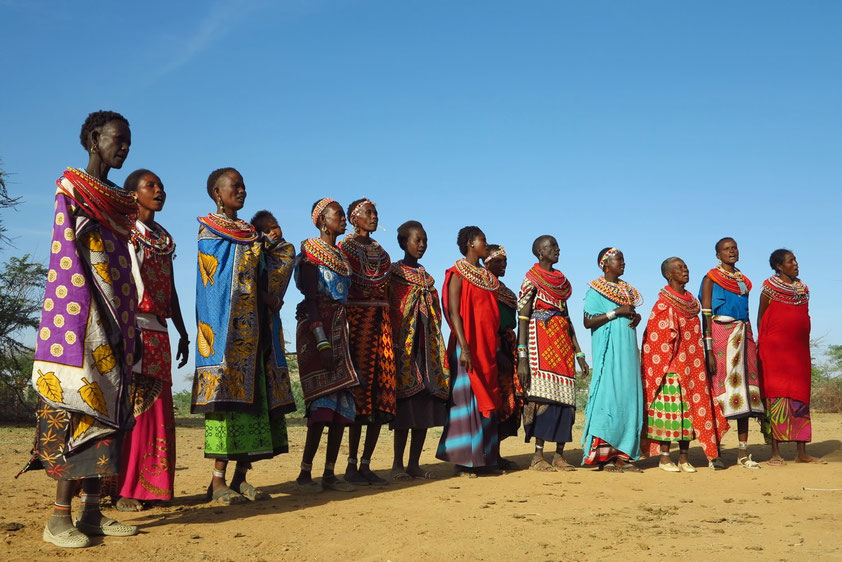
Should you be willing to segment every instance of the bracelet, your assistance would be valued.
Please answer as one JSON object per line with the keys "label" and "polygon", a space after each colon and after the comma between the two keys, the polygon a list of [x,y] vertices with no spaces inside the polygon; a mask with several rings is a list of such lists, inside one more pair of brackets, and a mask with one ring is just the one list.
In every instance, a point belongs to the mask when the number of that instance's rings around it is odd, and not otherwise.
{"label": "bracelet", "polygon": [[524,344],[520,344],[516,347],[519,349],[528,349],[528,346]]}
{"label": "bracelet", "polygon": [[528,356],[528,351],[525,349],[518,349],[518,357],[523,358],[529,357]]}
{"label": "bracelet", "polygon": [[708,308],[703,308],[700,310],[704,313],[705,312],[712,312],[712,309]]}
{"label": "bracelet", "polygon": [[321,326],[317,326],[313,331],[315,337],[316,337],[317,341],[327,341],[327,338],[323,327]]}
{"label": "bracelet", "polygon": [[578,352],[573,356],[576,358],[585,358],[585,353],[583,352]]}
{"label": "bracelet", "polygon": [[606,311],[605,315],[608,320],[609,321],[614,320],[612,319],[616,318],[616,312],[615,310],[611,310],[607,312]]}
{"label": "bracelet", "polygon": [[331,347],[331,344],[326,340],[322,340],[317,343],[317,349],[318,351],[322,351]]}
{"label": "bracelet", "polygon": [[528,321],[532,318],[528,317],[530,316],[518,315],[518,319],[520,320],[524,320]]}

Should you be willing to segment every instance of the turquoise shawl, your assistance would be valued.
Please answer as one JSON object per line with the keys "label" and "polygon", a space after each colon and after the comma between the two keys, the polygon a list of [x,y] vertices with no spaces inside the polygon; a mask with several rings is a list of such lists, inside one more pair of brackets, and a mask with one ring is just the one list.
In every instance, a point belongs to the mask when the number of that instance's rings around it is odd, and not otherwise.
{"label": "turquoise shawl", "polygon": [[[582,441],[584,460],[590,451],[594,438],[599,437],[633,459],[639,458],[641,429],[643,421],[643,407],[642,386],[636,332],[629,327],[629,319],[618,317],[592,331],[592,356],[593,366]],[[591,288],[586,294],[584,308],[585,315],[596,316],[617,308],[617,304],[606,298]]]}

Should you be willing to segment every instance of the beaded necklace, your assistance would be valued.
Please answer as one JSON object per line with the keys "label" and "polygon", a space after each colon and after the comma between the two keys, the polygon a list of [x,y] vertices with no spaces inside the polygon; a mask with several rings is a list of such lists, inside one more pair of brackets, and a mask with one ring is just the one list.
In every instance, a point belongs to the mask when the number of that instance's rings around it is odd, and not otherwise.
{"label": "beaded necklace", "polygon": [[552,300],[562,302],[568,300],[572,293],[572,288],[570,282],[561,271],[555,270],[548,272],[541,268],[539,264],[535,264],[526,274],[526,278],[530,280],[537,288],[548,295]]}
{"label": "beaded necklace", "polygon": [[351,276],[351,268],[348,261],[342,252],[335,246],[329,244],[320,238],[311,238],[302,242],[301,247],[301,252],[307,261],[318,266],[324,266],[345,278]]}
{"label": "beaded necklace", "polygon": [[499,301],[504,304],[510,308],[517,308],[517,297],[514,292],[510,289],[501,281],[499,283],[500,287],[497,291],[497,296]]}
{"label": "beaded necklace", "polygon": [[[57,182],[59,189],[93,214],[95,219],[123,239],[127,239],[132,228],[137,211],[137,206],[132,196],[127,192],[90,175],[86,172],[80,169],[69,167]],[[62,184],[61,178],[67,179],[74,188],[74,193],[69,192]]]}
{"label": "beaded necklace", "polygon": [[241,219],[232,219],[224,214],[211,213],[206,216],[196,218],[199,222],[221,236],[228,238],[236,242],[245,243],[250,243],[256,241],[259,236],[253,226],[247,222]]}
{"label": "beaded necklace", "polygon": [[708,272],[708,276],[715,283],[727,291],[741,295],[745,295],[749,293],[752,287],[752,283],[740,270],[735,267],[733,272],[728,271],[720,264]]}
{"label": "beaded necklace", "polygon": [[426,272],[425,268],[420,264],[416,269],[406,265],[401,261],[392,264],[393,278],[398,281],[404,281],[408,284],[420,286],[422,288],[428,290],[434,287],[435,281],[433,277]]}
{"label": "beaded necklace", "polygon": [[685,291],[685,295],[678,295],[670,286],[666,286],[660,291],[660,295],[685,317],[697,317],[701,310],[701,306],[699,302],[689,291]]}
{"label": "beaded necklace", "polygon": [[143,247],[146,252],[156,255],[165,256],[173,254],[175,247],[175,243],[171,236],[161,225],[154,221],[151,227],[144,225],[143,231],[138,227],[136,222],[132,227],[132,242],[136,248]]}
{"label": "beaded necklace", "polygon": [[608,282],[603,275],[602,277],[590,282],[589,286],[604,297],[618,304],[623,305],[640,306],[643,302],[642,296],[636,288],[621,279],[616,283]]}
{"label": "beaded necklace", "polygon": [[500,288],[500,283],[497,277],[484,268],[473,265],[465,259],[461,258],[455,263],[455,267],[460,276],[472,284],[482,289],[496,292]]}
{"label": "beaded necklace", "polygon": [[351,267],[353,282],[358,285],[363,285],[368,287],[381,285],[387,280],[391,265],[390,256],[373,238],[368,245],[360,242],[355,236],[351,235],[342,240],[338,245],[339,248],[346,257]]}
{"label": "beaded necklace", "polygon": [[809,289],[807,285],[797,279],[792,283],[784,282],[777,274],[764,281],[762,290],[762,294],[766,295],[771,300],[792,305],[800,305],[807,304],[809,300]]}

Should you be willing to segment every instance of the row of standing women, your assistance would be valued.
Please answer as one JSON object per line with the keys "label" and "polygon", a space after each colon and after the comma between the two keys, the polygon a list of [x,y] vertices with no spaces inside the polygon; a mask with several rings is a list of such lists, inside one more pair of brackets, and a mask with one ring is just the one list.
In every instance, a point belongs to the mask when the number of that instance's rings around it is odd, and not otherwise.
{"label": "row of standing women", "polygon": [[[377,209],[368,198],[352,202],[346,214],[355,232],[338,241],[347,226],[345,210],[329,197],[314,203],[310,218],[320,234],[302,242],[299,253],[284,238],[277,220],[267,210],[256,213],[250,224],[238,218],[247,197],[243,176],[231,167],[211,172],[206,186],[216,211],[199,218],[196,359],[191,410],[205,415],[205,456],[214,460],[207,498],[224,505],[266,497],[245,479],[253,462],[288,451],[285,415],[295,409],[279,312],[291,277],[305,298],[297,306],[296,353],[307,418],[307,435],[297,485],[300,491],[353,490],[354,486],[385,482],[369,467],[384,423],[394,430],[393,479],[435,478],[419,465],[428,428],[445,427],[435,455],[469,478],[517,466],[499,455],[499,441],[516,434],[522,417],[527,441],[535,438],[534,470],[574,470],[561,454],[571,440],[576,408],[576,362],[585,377],[590,371],[566,308],[572,285],[556,267],[560,248],[552,236],[540,236],[531,248],[537,259],[516,294],[500,282],[507,265],[505,249],[488,243],[479,227],[463,227],[456,240],[463,256],[445,273],[441,308],[434,280],[419,262],[427,248],[427,234],[417,220],[404,223],[397,232],[404,259],[394,263],[371,235],[377,228]],[[81,142],[90,155],[87,170],[69,168],[59,177],[48,278],[33,367],[33,384],[39,397],[36,439],[28,469],[42,468],[58,482],[54,510],[43,532],[44,540],[63,547],[87,546],[94,535],[130,536],[139,530],[102,515],[99,495],[109,493],[122,511],[141,509],[147,502],[172,499],[175,458],[168,317],[180,335],[176,358],[185,365],[190,346],[172,276],[175,242],[155,218],[167,199],[162,181],[148,169],[131,173],[122,190],[106,179],[110,169],[123,167],[132,140],[127,120],[118,113],[91,113],[82,128]],[[635,334],[642,299],[638,291],[620,278],[626,265],[621,251],[608,247],[597,256],[603,276],[590,283],[585,299],[585,327],[592,332],[593,367],[583,438],[584,462],[611,472],[640,472],[630,461],[659,452],[663,470],[695,472],[687,457],[689,441],[698,438],[712,468],[723,468],[718,449],[731,420],[737,419],[742,467],[759,467],[745,452],[749,417],[764,414],[764,431],[774,447],[770,465],[781,464],[777,442],[798,441],[798,461],[813,462],[803,446],[810,439],[808,294],[791,251],[775,251],[770,262],[777,274],[764,283],[760,309],[762,379],[759,374],[748,315],[749,280],[736,269],[737,243],[728,237],[715,247],[721,264],[704,276],[699,301],[684,289],[690,274],[680,258],[666,259],[661,270],[667,282],[652,310],[640,355]],[[342,480],[334,472],[345,427],[349,428],[349,455]],[[327,443],[321,482],[312,479],[313,463],[324,433]],[[71,499],[80,491],[83,509],[77,521],[70,520]],[[678,466],[669,457],[670,443],[679,442]],[[452,332],[446,346],[441,331],[442,314]],[[548,462],[542,450],[547,441],[557,444]],[[236,463],[230,482],[226,473],[229,461]]]}

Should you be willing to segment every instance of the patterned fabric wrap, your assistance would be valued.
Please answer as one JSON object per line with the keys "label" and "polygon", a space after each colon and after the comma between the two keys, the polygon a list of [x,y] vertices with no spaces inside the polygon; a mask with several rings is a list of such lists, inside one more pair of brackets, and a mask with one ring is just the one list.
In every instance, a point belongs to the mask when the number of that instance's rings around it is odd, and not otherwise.
{"label": "patterned fabric wrap", "polygon": [[766,414],[762,420],[762,430],[767,443],[771,443],[771,440],[788,442],[792,441],[801,442],[811,442],[812,429],[809,403],[803,402],[787,397],[766,398]]}
{"label": "patterned fabric wrap", "polygon": [[809,404],[811,393],[811,359],[810,344],[811,320],[806,299],[799,304],[794,304],[772,299],[769,304],[760,321],[758,340],[758,356],[762,366],[762,375],[763,395],[768,398],[773,397],[786,397]]}
{"label": "patterned fabric wrap", "polygon": [[666,442],[687,441],[693,440],[695,436],[693,428],[690,403],[676,374],[668,373],[663,377],[661,385],[654,399],[647,409],[643,432],[644,438],[654,443]]}
{"label": "patterned fabric wrap", "polygon": [[515,330],[517,314],[516,310],[517,298],[512,291],[505,287],[501,281],[501,288],[511,295],[501,295],[502,291],[498,289],[498,305],[500,313],[501,325],[498,334],[498,348],[497,352],[498,378],[500,393],[500,409],[498,413],[498,417],[501,439],[516,434],[525,401],[523,388],[517,372],[517,360],[516,356],[517,338]]}
{"label": "patterned fabric wrap", "polygon": [[[635,330],[630,328],[628,318],[618,317],[592,330],[592,353],[593,363],[582,443],[585,456],[583,462],[592,462],[592,454],[596,447],[595,440],[600,439],[610,446],[634,459],[639,458],[641,432],[643,420],[643,401],[638,348]],[[591,317],[600,315],[616,308],[617,304],[593,289],[589,289],[585,297],[584,313]]]}
{"label": "patterned fabric wrap", "polygon": [[62,437],[64,453],[69,453],[90,440],[108,435],[130,423],[132,413],[127,404],[127,393],[134,351],[136,295],[126,241],[98,222],[91,219],[74,185],[64,175],[58,181],[49,268],[42,314],[37,336],[31,383],[41,399],[55,408],[70,412],[70,432]]}
{"label": "patterned fabric wrap", "polygon": [[392,419],[396,412],[396,380],[394,347],[387,289],[390,276],[391,261],[384,249],[374,239],[367,244],[361,243],[355,236],[350,236],[338,243],[338,247],[348,261],[351,271],[351,283],[347,308],[349,331],[349,346],[352,359],[360,384],[352,389],[355,400],[357,420],[381,423]]}
{"label": "patterned fabric wrap", "polygon": [[570,334],[570,324],[567,315],[565,299],[561,299],[534,282],[528,274],[522,283],[518,300],[519,308],[523,308],[532,300],[532,312],[528,326],[528,345],[531,381],[527,396],[531,399],[575,406],[576,402],[574,383],[575,372],[573,343]]}
{"label": "patterned fabric wrap", "polygon": [[324,369],[317,348],[317,343],[310,325],[314,321],[307,316],[307,308],[304,301],[299,304],[297,310],[296,350],[299,367],[299,375],[305,400],[308,404],[321,397],[326,396],[339,390],[359,385],[359,377],[352,363],[349,347],[349,331],[345,303],[351,278],[336,273],[333,269],[312,261],[308,254],[303,253],[295,272],[296,282],[300,290],[300,264],[309,264],[315,266],[319,277],[318,286],[318,308],[321,321],[332,350],[335,369],[330,371]]}
{"label": "patterned fabric wrap", "polygon": [[[271,338],[264,366],[265,376],[270,389],[269,396],[276,396],[278,404],[287,414],[296,410],[295,400],[292,391],[286,355],[284,332],[280,312],[272,314],[267,309],[267,314],[270,314],[268,331]],[[294,244],[282,241],[273,245],[263,255],[265,261],[263,270],[266,276],[265,282],[269,295],[279,295],[281,299],[286,294],[297,260]]]}
{"label": "patterned fabric wrap", "polygon": [[749,322],[737,321],[725,323],[714,321],[712,325],[713,349],[716,361],[716,373],[711,378],[713,394],[726,418],[731,419],[748,416],[761,416],[764,410],[760,394],[756,347]]}
{"label": "patterned fabric wrap", "polygon": [[[447,399],[449,392],[449,371],[441,329],[441,310],[433,279],[422,266],[411,268],[398,261],[392,265],[390,300],[390,310],[396,361],[396,399],[408,398],[425,390],[436,398]],[[422,372],[416,360],[416,353],[421,355],[420,361],[425,367]]]}
{"label": "patterned fabric wrap", "polygon": [[[656,420],[650,419],[646,430],[650,439],[642,444],[644,453],[653,456],[660,452],[659,441],[672,441],[684,439],[669,432],[674,422],[682,422],[681,414],[686,416],[707,457],[712,459],[718,457],[718,446],[729,427],[720,406],[711,396],[706,367],[700,319],[693,311],[699,311],[696,299],[687,291],[682,297],[667,287],[661,293],[653,308],[644,333],[641,363],[645,408],[660,415],[660,426],[651,427]],[[660,410],[655,406],[659,399],[661,404],[669,407],[670,411]],[[675,299],[681,299],[690,303],[684,306]],[[686,409],[680,407],[682,403],[675,396],[687,403]],[[671,391],[665,390],[673,387],[679,388]],[[671,384],[667,379],[678,381]]]}
{"label": "patterned fabric wrap", "polygon": [[[260,353],[259,343],[269,339],[261,319],[269,316],[258,298],[262,267],[268,279],[267,293],[281,299],[287,286],[294,256],[286,245],[265,247],[261,241],[243,242],[202,222],[199,231],[196,306],[198,328],[196,366],[193,384],[191,411],[195,413],[219,412],[241,412],[256,413],[260,407],[256,400],[257,392],[255,385],[258,362],[263,362],[267,355]],[[268,407],[270,411],[280,407],[287,411],[293,404],[288,373],[281,369],[271,369],[269,364],[262,364],[266,377]]]}

